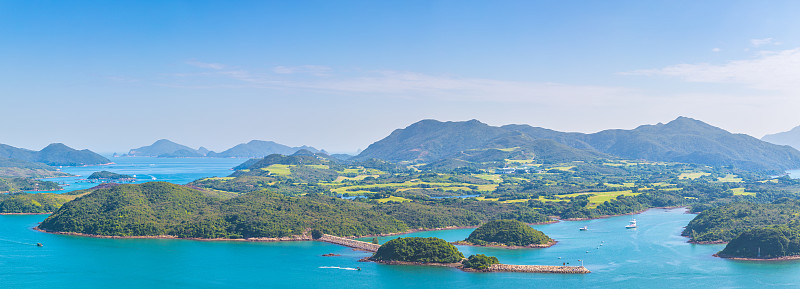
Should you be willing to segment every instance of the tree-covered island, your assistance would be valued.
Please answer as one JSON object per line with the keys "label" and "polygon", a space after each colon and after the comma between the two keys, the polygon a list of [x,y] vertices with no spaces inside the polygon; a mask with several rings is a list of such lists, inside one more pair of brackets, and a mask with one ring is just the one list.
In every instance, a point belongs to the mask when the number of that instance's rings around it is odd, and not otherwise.
{"label": "tree-covered island", "polygon": [[555,241],[550,238],[542,232],[532,228],[526,224],[515,220],[495,220],[482,225],[472,232],[467,239],[457,244],[469,245],[490,246],[516,248],[522,247],[535,248],[542,248],[554,245]]}

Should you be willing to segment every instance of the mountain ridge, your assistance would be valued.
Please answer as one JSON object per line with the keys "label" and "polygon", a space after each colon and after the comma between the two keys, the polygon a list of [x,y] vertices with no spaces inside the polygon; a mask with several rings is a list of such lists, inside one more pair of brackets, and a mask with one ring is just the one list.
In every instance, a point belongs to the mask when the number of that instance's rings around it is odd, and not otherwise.
{"label": "mountain ridge", "polygon": [[[633,129],[611,129],[593,133],[561,132],[549,129],[520,124],[505,125],[500,127],[490,126],[475,120],[459,122],[443,122],[426,119],[394,131],[388,136],[372,144],[353,159],[377,158],[392,161],[422,162],[435,161],[456,156],[466,151],[480,149],[522,150],[533,154],[535,158],[545,161],[589,160],[593,158],[611,157],[657,161],[681,162],[719,166],[733,166],[747,170],[772,171],[800,168],[800,151],[787,146],[774,145],[744,134],[735,134],[698,120],[681,116],[665,124],[641,125]],[[558,144],[559,154],[542,154],[544,144],[556,145],[544,141],[551,141]]]}
{"label": "mountain ridge", "polygon": [[20,160],[28,162],[44,163],[50,166],[72,166],[95,165],[111,163],[111,161],[104,157],[87,149],[81,150],[74,149],[61,143],[52,143],[39,151],[35,151],[27,149],[19,148],[4,144],[0,144],[0,157],[4,158]]}

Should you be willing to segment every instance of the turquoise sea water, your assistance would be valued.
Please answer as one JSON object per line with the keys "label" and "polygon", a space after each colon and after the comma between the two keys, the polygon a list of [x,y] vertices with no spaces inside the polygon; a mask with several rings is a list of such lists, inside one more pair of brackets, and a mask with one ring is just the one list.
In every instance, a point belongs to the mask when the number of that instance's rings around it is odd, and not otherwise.
{"label": "turquoise sea water", "polygon": [[233,172],[232,168],[248,160],[243,158],[163,158],[141,157],[108,157],[114,164],[109,165],[78,167],[62,167],[61,171],[74,175],[70,177],[51,178],[45,179],[69,186],[63,186],[64,190],[55,192],[60,193],[94,187],[97,183],[88,182],[86,178],[94,172],[104,170],[137,177],[135,183],[154,181],[164,181],[179,184],[185,184],[200,178],[216,176],[221,177],[229,175]]}
{"label": "turquoise sea water", "polygon": [[[638,215],[533,226],[560,242],[551,248],[514,250],[458,246],[465,255],[479,253],[497,256],[502,263],[558,265],[567,262],[575,266],[580,258],[593,273],[583,275],[508,273],[468,273],[450,268],[418,266],[397,266],[358,262],[366,253],[335,245],[318,242],[289,242],[273,243],[138,239],[101,239],[40,233],[31,229],[44,219],[46,215],[18,215],[0,216],[0,288],[335,288],[627,288],[747,288],[800,287],[800,262],[740,262],[711,257],[724,245],[695,245],[686,243],[686,238],[678,236],[683,228],[694,216],[679,209],[653,209]],[[183,184],[199,177],[230,174],[229,168],[244,160],[216,159],[132,159],[127,163],[118,161],[119,169],[107,169],[120,173],[152,175],[159,179]],[[435,236],[450,241],[464,240],[473,229],[459,229],[408,234],[403,236]],[[632,217],[637,219],[640,228],[631,231],[624,227]],[[95,168],[76,168],[90,174]],[[342,254],[337,257],[322,257],[327,253]],[[378,238],[382,242],[399,236]],[[589,227],[589,231],[578,231],[584,225]],[[361,271],[348,270],[361,266]],[[35,247],[40,241],[45,247]]]}

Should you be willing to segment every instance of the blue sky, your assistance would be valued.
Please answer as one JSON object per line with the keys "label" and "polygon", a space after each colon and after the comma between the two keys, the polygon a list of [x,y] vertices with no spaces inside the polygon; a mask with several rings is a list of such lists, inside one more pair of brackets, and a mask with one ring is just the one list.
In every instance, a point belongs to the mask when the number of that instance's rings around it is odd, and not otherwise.
{"label": "blue sky", "polygon": [[671,120],[683,114],[723,128],[759,137],[800,125],[800,32],[799,1],[96,1],[0,1],[0,123],[0,142],[37,150],[53,141],[103,152],[123,152],[165,137],[193,147],[204,146],[218,151],[252,139],[272,140],[290,145],[309,145],[335,152],[354,152],[400,128],[422,119],[457,120],[477,119],[493,125],[520,123],[568,131],[593,132],[610,128],[627,128]]}

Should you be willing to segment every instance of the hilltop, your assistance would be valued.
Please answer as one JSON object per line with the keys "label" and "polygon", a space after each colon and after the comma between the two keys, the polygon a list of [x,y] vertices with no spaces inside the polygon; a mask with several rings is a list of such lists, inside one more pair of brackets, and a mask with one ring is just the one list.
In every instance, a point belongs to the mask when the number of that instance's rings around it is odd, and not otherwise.
{"label": "hilltop", "polygon": [[81,150],[76,150],[60,143],[53,143],[44,148],[40,151],[36,151],[18,148],[0,143],[0,157],[31,162],[43,163],[52,166],[72,166],[95,165],[111,163],[111,161],[104,157],[87,149]]}
{"label": "hilltop", "polygon": [[760,139],[774,144],[781,145],[787,145],[792,147],[796,149],[800,149],[800,125],[788,131],[765,135]]}
{"label": "hilltop", "polygon": [[65,176],[70,175],[59,171],[55,168],[41,163],[30,162],[16,159],[12,159],[0,157],[0,176],[11,177],[20,177],[41,178]]}
{"label": "hilltop", "polygon": [[196,150],[184,145],[178,144],[166,139],[159,139],[151,145],[133,149],[123,156],[136,156],[159,157],[200,157],[205,156],[209,151],[202,147]]}
{"label": "hilltop", "polygon": [[527,125],[510,125],[495,127],[473,120],[462,122],[442,122],[434,120],[424,120],[393,132],[387,137],[372,144],[354,159],[359,160],[375,158],[398,162],[431,163],[444,160],[454,160],[468,163],[501,161],[505,159],[534,159],[540,162],[586,161],[601,158],[616,158],[653,161],[678,162],[718,166],[732,166],[743,170],[764,171],[781,171],[800,167],[800,152],[790,147],[771,144],[743,134],[734,134],[697,120],[685,117],[679,117],[667,124],[643,125],[631,130],[613,129],[590,134],[561,132]]}
{"label": "hilltop", "polygon": [[210,152],[209,157],[236,157],[261,158],[273,154],[291,155],[301,150],[306,150],[315,153],[320,153],[321,151],[309,146],[291,147],[271,141],[252,140],[250,142],[237,145],[229,149],[219,153]]}
{"label": "hilltop", "polygon": [[159,157],[169,158],[192,157],[208,157],[231,158],[261,158],[273,154],[279,154],[290,155],[302,150],[306,150],[315,153],[325,152],[309,146],[291,147],[271,141],[253,140],[247,143],[239,144],[231,148],[219,153],[209,150],[204,147],[193,149],[187,146],[176,143],[166,139],[161,139],[148,146],[132,149],[128,153],[122,156],[136,156]]}

